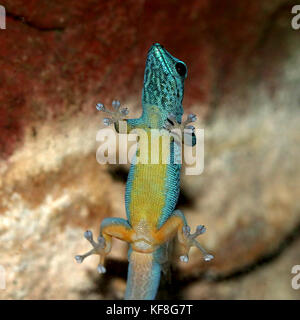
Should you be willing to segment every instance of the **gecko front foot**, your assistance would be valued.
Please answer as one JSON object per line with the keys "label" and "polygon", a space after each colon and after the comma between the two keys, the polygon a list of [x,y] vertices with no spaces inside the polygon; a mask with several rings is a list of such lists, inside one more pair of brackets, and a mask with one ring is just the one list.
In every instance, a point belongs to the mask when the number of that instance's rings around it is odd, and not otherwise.
{"label": "gecko front foot", "polygon": [[106,247],[105,239],[103,237],[99,236],[97,240],[99,241],[97,242],[93,241],[93,236],[92,232],[88,230],[84,233],[84,237],[90,242],[93,247],[93,249],[82,255],[77,255],[76,254],[75,259],[78,263],[82,263],[85,258],[91,255],[95,254],[100,256],[100,261],[98,265],[97,269],[99,273],[104,273],[106,272],[106,268],[104,266],[104,259],[107,252],[105,251]]}
{"label": "gecko front foot", "polygon": [[111,111],[106,108],[102,103],[97,103],[96,106],[97,110],[100,111],[107,113],[109,117],[103,119],[103,123],[107,126],[108,126],[114,123],[118,123],[120,121],[124,120],[126,116],[127,116],[129,112],[128,108],[121,108],[121,104],[120,101],[116,100],[113,100],[112,103],[112,107],[113,107],[115,111]]}
{"label": "gecko front foot", "polygon": [[[191,234],[190,232],[191,230],[189,226],[186,225],[182,228],[185,245],[188,249],[193,246],[197,247],[202,253],[205,261],[209,261],[213,259],[215,257],[212,255],[207,253],[207,252],[200,244],[196,239],[199,235],[203,234],[206,230],[205,226],[201,225],[197,226],[195,233]],[[189,259],[187,254],[185,255],[180,256],[180,260],[183,262],[188,262]]]}
{"label": "gecko front foot", "polygon": [[178,122],[175,116],[176,115],[170,114],[167,119],[167,120],[164,125],[164,129],[168,130],[173,136],[176,142],[181,143],[182,141],[182,135],[184,134],[188,134],[192,136],[196,128],[192,125],[188,125],[191,123],[196,121],[197,119],[196,115],[192,114],[189,114],[186,119],[181,123]]}

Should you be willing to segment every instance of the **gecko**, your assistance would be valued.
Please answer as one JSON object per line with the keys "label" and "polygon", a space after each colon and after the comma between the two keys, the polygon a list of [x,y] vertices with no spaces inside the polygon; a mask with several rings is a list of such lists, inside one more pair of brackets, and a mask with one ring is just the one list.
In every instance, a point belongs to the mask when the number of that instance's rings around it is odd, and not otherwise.
{"label": "gecko", "polygon": [[[92,232],[88,230],[84,233],[84,237],[91,243],[92,249],[87,253],[74,257],[79,264],[87,257],[93,254],[100,255],[100,260],[97,268],[99,273],[106,273],[105,258],[111,250],[113,237],[125,241],[129,244],[128,257],[129,261],[125,299],[130,300],[151,300],[155,299],[159,286],[161,275],[169,261],[169,252],[171,241],[177,236],[180,260],[188,263],[190,247],[195,246],[202,252],[205,261],[209,261],[214,258],[200,244],[196,238],[205,232],[206,228],[202,225],[197,226],[193,234],[182,211],[176,208],[180,190],[180,174],[182,165],[175,160],[176,143],[185,143],[184,139],[180,140],[173,137],[168,148],[162,152],[162,146],[159,150],[159,159],[157,163],[140,163],[136,161],[131,162],[125,189],[125,206],[127,219],[119,218],[105,218],[100,225],[100,234],[96,242],[94,241]],[[190,142],[192,146],[196,143],[195,128],[189,124],[196,121],[196,116],[192,114],[188,115],[185,121],[182,121],[183,113],[182,103],[184,92],[184,82],[187,76],[187,67],[185,63],[171,55],[160,43],[154,43],[149,50],[147,55],[142,94],[142,114],[139,118],[127,119],[128,109],[121,107],[121,103],[115,99],[112,103],[113,111],[109,110],[101,102],[96,105],[98,110],[107,113],[110,117],[103,120],[106,125],[114,124],[116,131],[119,132],[119,121],[126,121],[127,130],[143,129],[150,141],[151,130],[158,129],[166,135],[173,129],[178,129],[182,132],[189,132]],[[151,154],[151,145],[140,140],[135,158],[141,149]]]}

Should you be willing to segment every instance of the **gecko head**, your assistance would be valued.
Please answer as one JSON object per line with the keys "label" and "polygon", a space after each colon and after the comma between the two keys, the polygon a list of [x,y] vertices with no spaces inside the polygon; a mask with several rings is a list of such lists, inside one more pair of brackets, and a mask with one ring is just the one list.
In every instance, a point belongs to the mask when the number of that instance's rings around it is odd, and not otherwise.
{"label": "gecko head", "polygon": [[144,78],[144,84],[142,98],[144,111],[150,106],[157,106],[160,110],[162,121],[165,121],[170,113],[174,114],[180,123],[183,112],[182,103],[184,92],[184,81],[187,76],[187,68],[184,62],[171,55],[162,45],[156,43],[151,46],[148,52],[146,63]]}

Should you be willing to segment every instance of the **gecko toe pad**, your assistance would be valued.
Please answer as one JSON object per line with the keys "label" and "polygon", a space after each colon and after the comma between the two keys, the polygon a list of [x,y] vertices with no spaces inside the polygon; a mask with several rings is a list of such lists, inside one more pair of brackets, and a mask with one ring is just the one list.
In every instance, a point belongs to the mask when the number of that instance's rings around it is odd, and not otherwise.
{"label": "gecko toe pad", "polygon": [[99,274],[103,274],[106,273],[106,269],[103,265],[99,264],[97,268],[97,269],[99,273]]}
{"label": "gecko toe pad", "polygon": [[185,263],[186,263],[190,260],[189,259],[187,255],[182,255],[181,257],[180,255],[180,260]]}
{"label": "gecko toe pad", "polygon": [[103,124],[106,126],[110,126],[113,122],[113,119],[109,118],[104,118],[103,120]]}
{"label": "gecko toe pad", "polygon": [[112,102],[112,106],[115,110],[119,110],[121,104],[119,100],[113,100]]}
{"label": "gecko toe pad", "polygon": [[83,262],[84,258],[84,257],[80,255],[76,255],[75,258],[76,262],[80,264],[81,263]]}
{"label": "gecko toe pad", "polygon": [[187,117],[186,122],[185,120],[185,124],[189,123],[194,122],[197,120],[197,116],[194,114],[189,114]]}
{"label": "gecko toe pad", "polygon": [[210,254],[206,254],[204,257],[204,260],[207,261],[212,261],[210,260],[214,259],[214,256]]}
{"label": "gecko toe pad", "polygon": [[99,102],[99,103],[96,104],[96,109],[99,111],[105,111],[105,108],[103,104]]}

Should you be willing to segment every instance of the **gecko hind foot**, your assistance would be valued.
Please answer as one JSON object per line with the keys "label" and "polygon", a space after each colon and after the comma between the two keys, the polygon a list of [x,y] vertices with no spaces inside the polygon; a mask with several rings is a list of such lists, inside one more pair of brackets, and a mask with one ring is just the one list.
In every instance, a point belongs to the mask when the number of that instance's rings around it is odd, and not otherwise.
{"label": "gecko hind foot", "polygon": [[108,126],[119,121],[121,121],[125,119],[129,112],[128,108],[121,108],[121,104],[119,100],[113,100],[112,102],[112,106],[114,110],[115,111],[111,111],[104,106],[104,104],[100,103],[100,102],[96,104],[96,109],[99,111],[101,111],[106,113],[110,116],[108,117],[103,119],[103,121],[104,125]]}
{"label": "gecko hind foot", "polygon": [[84,233],[84,237],[90,242],[93,247],[93,249],[82,255],[76,255],[75,257],[75,261],[76,259],[77,263],[82,263],[86,257],[87,257],[94,254],[100,256],[100,262],[98,265],[97,269],[99,273],[105,273],[106,269],[103,264],[104,264],[104,258],[106,254],[105,251],[106,246],[105,239],[101,236],[98,237],[98,242],[94,242],[92,231],[88,230]]}
{"label": "gecko hind foot", "polygon": [[[202,253],[205,261],[209,261],[213,259],[215,257],[207,252],[200,244],[196,239],[198,236],[204,233],[205,233],[206,229],[204,225],[200,225],[196,227],[196,229],[195,233],[191,234],[190,231],[191,231],[190,227],[186,225],[187,226],[183,226],[183,233],[188,245],[188,247],[196,246]],[[183,262],[188,262],[189,260],[188,255],[182,255],[181,257],[180,255],[180,260]]]}

